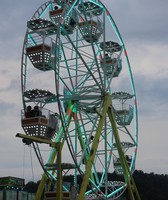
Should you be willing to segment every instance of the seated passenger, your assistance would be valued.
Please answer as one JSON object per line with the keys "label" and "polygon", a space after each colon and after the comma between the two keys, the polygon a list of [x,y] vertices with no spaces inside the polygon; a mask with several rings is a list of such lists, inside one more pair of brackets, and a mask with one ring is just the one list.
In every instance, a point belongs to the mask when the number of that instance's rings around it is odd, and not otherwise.
{"label": "seated passenger", "polygon": [[127,155],[125,156],[126,158],[126,160],[129,164],[131,162],[131,158]]}
{"label": "seated passenger", "polygon": [[58,131],[58,120],[55,114],[50,114],[49,117],[49,122],[47,132],[48,137],[51,138],[55,135],[54,134]]}
{"label": "seated passenger", "polygon": [[57,122],[57,118],[56,118],[55,114],[50,114],[49,119],[49,127],[54,128],[52,129],[56,129]]}
{"label": "seated passenger", "polygon": [[34,117],[41,116],[42,116],[42,112],[40,110],[38,106],[34,106],[33,113]]}
{"label": "seated passenger", "polygon": [[33,112],[31,107],[30,104],[27,108],[26,113],[25,111],[25,116],[26,118],[30,118],[33,117]]}

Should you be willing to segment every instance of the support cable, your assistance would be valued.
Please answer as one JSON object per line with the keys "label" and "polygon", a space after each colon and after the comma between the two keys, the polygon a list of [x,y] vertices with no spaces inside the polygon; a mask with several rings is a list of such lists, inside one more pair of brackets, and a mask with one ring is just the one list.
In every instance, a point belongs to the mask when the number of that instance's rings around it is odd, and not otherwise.
{"label": "support cable", "polygon": [[32,149],[30,147],[30,152],[31,164],[32,175],[33,183],[34,181],[34,173],[33,166],[32,153]]}

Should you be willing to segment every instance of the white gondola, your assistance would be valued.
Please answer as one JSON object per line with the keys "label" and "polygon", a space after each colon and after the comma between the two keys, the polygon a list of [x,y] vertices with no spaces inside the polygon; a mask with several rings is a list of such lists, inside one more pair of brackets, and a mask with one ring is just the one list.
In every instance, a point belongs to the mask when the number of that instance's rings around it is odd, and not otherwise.
{"label": "white gondola", "polygon": [[54,2],[60,6],[63,6],[67,4],[71,4],[71,5],[75,3],[75,5],[77,5],[79,1],[80,0],[54,0]]}
{"label": "white gondola", "polygon": [[[114,171],[117,173],[115,174],[122,175],[123,175],[123,171],[120,158],[118,157],[114,157],[113,159]],[[125,156],[128,166],[130,167],[132,159],[132,156],[127,155]]]}
{"label": "white gondola", "polygon": [[47,36],[52,35],[57,33],[57,27],[54,23],[49,20],[43,19],[31,19],[31,20],[27,22],[27,27],[29,28],[29,32],[32,33],[36,33],[40,35],[44,35]]}
{"label": "white gondola", "polygon": [[133,119],[134,110],[133,106],[130,105],[125,102],[130,100],[129,99],[133,98],[133,95],[130,94],[125,92],[116,92],[112,94],[112,97],[115,102],[117,102],[118,103],[114,103],[114,111],[116,122],[118,125],[125,126],[130,125]]}
{"label": "white gondola", "polygon": [[22,116],[21,123],[24,130],[27,135],[30,136],[38,137],[47,139],[51,140],[55,135],[58,130],[59,122],[58,118],[54,113],[49,110],[40,108],[39,110],[37,109],[36,111],[35,109],[24,112],[22,109]]}
{"label": "white gondola", "polygon": [[103,8],[97,4],[94,3],[94,2],[86,1],[88,2],[83,2],[78,5],[78,10],[82,13],[84,13],[89,16],[98,16],[102,14],[103,10]]}
{"label": "white gondola", "polygon": [[79,28],[80,31],[85,41],[87,41],[89,43],[97,42],[99,39],[102,33],[102,23],[98,20],[97,22],[93,20],[88,20],[90,21],[83,21],[78,24]]}
{"label": "white gondola", "polygon": [[[72,192],[68,192],[64,191],[62,193],[62,200],[76,200],[76,199],[73,193]],[[51,191],[49,192],[45,192],[45,200],[55,200],[57,195],[57,192],[55,191]]]}
{"label": "white gondola", "polygon": [[50,17],[54,24],[58,26],[59,25],[61,24],[61,34],[64,35],[68,34],[72,34],[77,24],[77,15],[75,11],[76,10],[72,10],[67,16],[68,10],[71,8],[68,5],[66,6],[64,6],[60,8],[56,7],[55,9],[50,11]]}
{"label": "white gondola", "polygon": [[100,43],[100,48],[105,51],[108,52],[113,53],[120,52],[122,50],[122,46],[120,45],[116,42],[110,41],[106,41],[105,43],[103,42]]}
{"label": "white gondola", "polygon": [[53,70],[55,61],[55,59],[54,54],[52,57],[53,50],[52,46],[55,46],[53,45],[50,46],[50,45],[43,43],[40,44],[28,47],[26,49],[27,56],[28,56],[34,67],[40,70],[44,71]]}
{"label": "white gondola", "polygon": [[108,78],[111,78],[112,76],[114,77],[118,77],[121,71],[122,67],[122,63],[121,59],[117,58],[111,58],[107,53],[104,58],[101,59],[100,64],[104,72]]}
{"label": "white gondola", "polygon": [[59,127],[59,115],[47,109],[40,107],[36,106],[38,105],[42,105],[47,103],[51,103],[56,101],[56,96],[52,93],[50,91],[38,89],[31,89],[33,90],[28,90],[24,92],[24,96],[27,101],[34,105],[34,109],[33,107],[29,105],[25,110],[22,110],[21,117],[21,123],[24,130],[27,135],[30,136],[39,137],[49,139],[51,140],[55,135],[58,131]]}
{"label": "white gondola", "polygon": [[28,36],[26,44],[26,54],[29,58],[34,67],[40,70],[45,71],[51,70],[54,69],[54,63],[56,62],[55,57],[55,46],[54,42],[50,39],[46,39],[48,38],[46,37],[57,33],[57,27],[54,23],[49,20],[41,19],[34,19],[34,18],[27,22],[28,32],[29,33]]}
{"label": "white gondola", "polygon": [[124,107],[126,108],[115,110],[114,114],[115,112],[115,116],[117,124],[123,126],[130,125],[131,122],[133,118],[133,107],[129,105],[126,105],[125,103]]}

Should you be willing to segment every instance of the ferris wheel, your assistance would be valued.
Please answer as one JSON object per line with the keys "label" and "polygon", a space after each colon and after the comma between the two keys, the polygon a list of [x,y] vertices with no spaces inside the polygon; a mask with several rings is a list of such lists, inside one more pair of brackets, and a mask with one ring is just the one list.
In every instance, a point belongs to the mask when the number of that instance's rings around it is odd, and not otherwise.
{"label": "ferris wheel", "polygon": [[[57,181],[58,173],[58,165],[57,167],[58,153],[57,148],[51,147],[50,153],[44,158],[41,148],[44,140],[56,143],[60,143],[62,158],[61,168],[63,177],[62,190],[66,192],[72,192],[64,182],[64,176],[68,173],[73,174],[73,185],[76,192],[75,196],[72,195],[70,199],[118,199],[131,184],[127,181],[134,171],[137,151],[138,139],[137,112],[136,96],[132,74],[126,49],[118,29],[111,15],[101,1],[95,0],[53,0],[45,3],[38,8],[32,17],[27,23],[27,28],[23,48],[21,74],[23,107],[22,114],[22,126],[25,132],[28,137],[23,139],[23,142],[29,145],[33,145],[35,152],[44,172],[35,200],[40,199],[44,186],[48,180]],[[77,179],[80,176],[84,177],[80,186]],[[32,138],[39,138],[40,142],[33,142]]]}

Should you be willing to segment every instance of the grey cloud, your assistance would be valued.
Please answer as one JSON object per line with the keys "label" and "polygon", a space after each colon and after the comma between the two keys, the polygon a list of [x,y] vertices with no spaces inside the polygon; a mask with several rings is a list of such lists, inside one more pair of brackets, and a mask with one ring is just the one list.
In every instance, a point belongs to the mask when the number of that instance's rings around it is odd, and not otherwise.
{"label": "grey cloud", "polygon": [[11,80],[11,81],[10,85],[8,89],[11,90],[13,90],[20,93],[21,87],[21,81],[19,76],[18,78],[20,79],[15,79]]}
{"label": "grey cloud", "polygon": [[139,113],[141,116],[145,116],[152,117],[154,114],[156,118],[160,118],[160,119],[166,116],[167,116],[168,110],[167,101],[168,103],[168,85],[166,84],[167,80],[167,78],[162,78],[158,79],[146,77],[144,76],[136,75],[135,78],[136,87],[137,91],[137,95],[139,104]]}
{"label": "grey cloud", "polygon": [[[4,87],[0,89],[0,92],[7,92],[9,93],[13,91],[17,93],[20,93],[21,89],[21,78],[18,76],[14,77],[16,78],[11,78],[11,76],[9,75],[7,75],[6,78],[9,79],[10,82],[9,85],[5,86],[7,87],[4,86]],[[5,70],[1,71],[0,72],[0,73],[6,75],[6,74]],[[18,74],[20,74],[20,68],[18,68]],[[2,81],[1,84],[3,84]]]}
{"label": "grey cloud", "polygon": [[143,40],[147,42],[153,41],[158,42],[165,42],[165,39],[168,43],[167,31],[168,33],[168,28],[166,20],[168,18],[168,14],[167,10],[168,6],[168,1],[166,0],[156,1],[158,0],[152,0],[144,1],[146,0],[136,1],[130,0],[126,1],[124,0],[118,1],[116,0],[111,2],[111,6],[109,3],[110,2],[106,0],[102,1],[106,4],[108,9],[112,11],[111,13],[120,31],[122,36],[126,39],[132,40],[134,39]]}
{"label": "grey cloud", "polygon": [[9,111],[14,110],[12,109],[16,107],[16,104],[14,103],[8,103],[4,101],[1,100],[0,103],[1,116],[5,117],[9,112]]}
{"label": "grey cloud", "polygon": [[[21,99],[20,86],[20,63],[23,41],[26,29],[26,23],[41,4],[45,2],[41,0],[36,1],[32,0],[19,0],[13,1],[9,0],[1,1],[0,12],[0,25],[1,29],[0,34],[0,59],[7,60],[17,60],[19,67],[15,68],[7,66],[1,62],[1,69],[0,73],[4,75],[10,83],[1,93],[0,99],[1,121],[4,124],[1,127],[1,136],[4,132],[10,134],[3,136],[6,138],[1,140],[5,145],[6,141],[12,140],[16,146],[15,137],[15,130],[21,129],[20,120],[20,116],[21,102],[15,102],[12,100],[16,97],[11,96],[14,94]],[[168,6],[168,0],[141,0],[137,1],[133,0],[102,0],[107,6],[116,23],[125,42],[128,44],[132,43],[137,49],[139,42],[149,44],[158,42],[163,43],[168,42],[167,34],[168,30],[167,22],[168,14],[167,10]],[[152,77],[150,74],[146,73],[146,75],[138,74],[134,74],[135,85],[137,96],[139,116],[141,120],[146,122],[140,125],[144,134],[149,133],[145,140],[146,146],[139,153],[144,159],[141,163],[141,169],[155,170],[155,163],[157,163],[157,167],[162,173],[166,172],[166,166],[163,170],[159,155],[166,156],[166,152],[157,148],[158,155],[154,155],[156,160],[152,163],[151,159],[148,163],[144,160],[146,156],[144,152],[147,152],[149,148],[149,143],[151,143],[151,138],[153,134],[158,135],[155,131],[150,128],[150,130],[146,129],[149,125],[145,118],[151,119],[151,118],[155,119],[151,122],[157,123],[157,125],[163,134],[166,132],[162,126],[163,118],[166,122],[168,110],[167,102],[168,98],[168,92],[167,78],[161,78]],[[166,145],[167,138],[164,136],[166,139],[160,145],[156,140],[158,139],[152,139],[153,146],[150,151],[156,150],[156,146],[162,145]],[[8,156],[1,155],[1,160],[4,164],[3,167],[7,166],[10,167],[8,162],[4,158]],[[13,71],[18,70],[17,74],[13,79],[11,73],[8,75],[8,70],[12,69]],[[127,80],[125,80],[125,84],[123,90],[126,92],[129,86]],[[12,167],[13,168],[18,164],[11,157]],[[143,49],[142,56],[147,57],[149,53],[144,51]],[[9,119],[13,119],[10,122],[10,128],[9,125]],[[9,175],[7,169],[5,175]],[[144,141],[144,136],[140,136]],[[2,143],[1,148],[5,148]],[[9,99],[5,99],[7,95]],[[18,144],[22,142],[18,140]],[[12,150],[8,148],[8,152]],[[20,152],[20,148],[16,149]],[[138,65],[135,58],[135,63]],[[151,137],[148,136],[152,133]],[[158,59],[162,59],[160,56]]]}
{"label": "grey cloud", "polygon": [[24,0],[21,2],[17,0],[14,2],[10,1],[12,0],[9,0],[1,2],[0,13],[0,25],[1,29],[0,34],[0,58],[14,58],[18,57],[18,52],[21,54],[24,37],[26,30],[26,24],[27,22],[32,16],[36,10],[44,1],[28,1]]}

